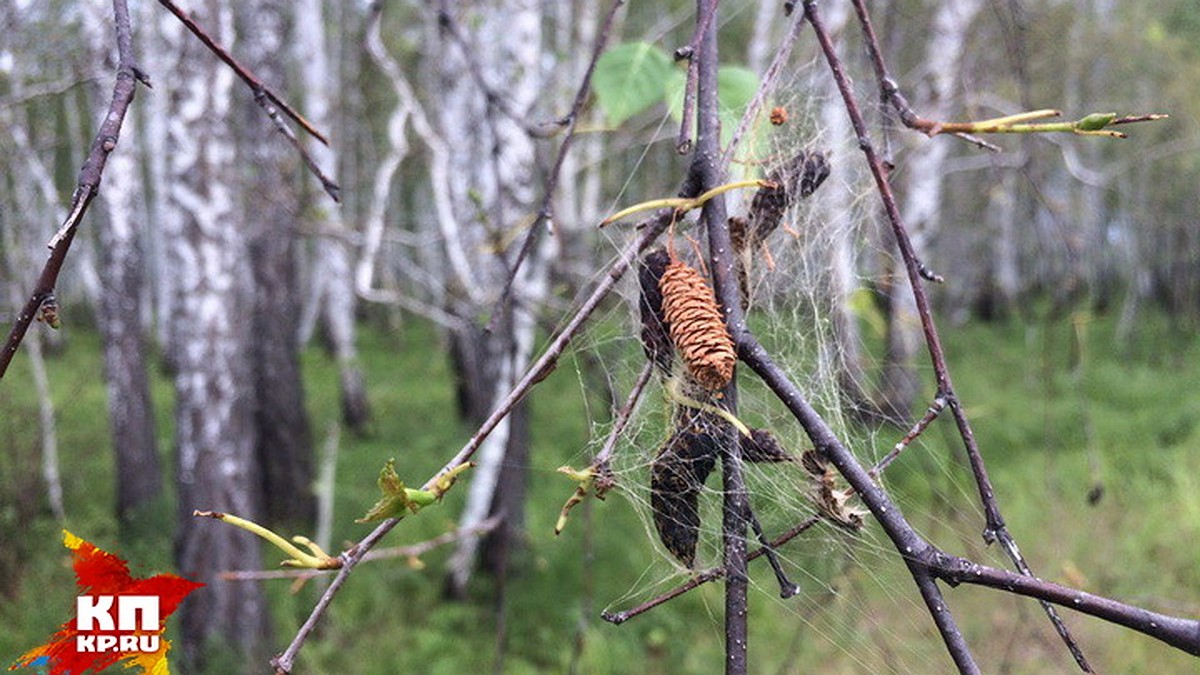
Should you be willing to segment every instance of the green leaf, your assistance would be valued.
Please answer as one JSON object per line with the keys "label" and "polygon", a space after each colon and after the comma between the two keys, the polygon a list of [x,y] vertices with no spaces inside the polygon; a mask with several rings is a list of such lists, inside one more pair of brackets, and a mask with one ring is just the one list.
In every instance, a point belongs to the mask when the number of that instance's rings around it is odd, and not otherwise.
{"label": "green leaf", "polygon": [[[727,143],[759,86],[758,76],[750,70],[735,66],[722,66],[718,72],[718,87],[719,115],[722,127],[721,136],[722,145]],[[675,69],[668,75],[664,88],[664,94],[670,116],[677,122],[682,120],[683,97],[686,86],[686,71]]]}
{"label": "green leaf", "polygon": [[592,86],[600,106],[611,124],[615,127],[658,102],[662,97],[664,83],[671,72],[671,60],[661,49],[649,43],[635,42],[620,45],[606,52],[598,61],[592,81]]}
{"label": "green leaf", "polygon": [[382,496],[370,510],[356,522],[371,522],[394,517],[398,518],[418,510],[419,506],[410,503],[409,493],[414,491],[407,490],[394,469],[394,459],[389,459],[381,471],[377,483],[379,489]]}
{"label": "green leaf", "polygon": [[722,66],[718,71],[718,98],[722,109],[732,112],[734,117],[739,119],[759,87],[759,78],[754,72],[745,68],[736,66]]}

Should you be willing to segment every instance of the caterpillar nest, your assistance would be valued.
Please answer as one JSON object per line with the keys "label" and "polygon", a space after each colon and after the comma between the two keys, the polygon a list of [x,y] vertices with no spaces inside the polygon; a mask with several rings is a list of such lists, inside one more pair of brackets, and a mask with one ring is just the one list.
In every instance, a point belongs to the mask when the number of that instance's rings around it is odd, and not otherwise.
{"label": "caterpillar nest", "polygon": [[712,291],[701,275],[686,264],[677,260],[671,262],[663,272],[659,284],[662,294],[662,308],[672,341],[695,381],[710,392],[725,388],[731,380],[737,357],[733,342],[727,330]]}

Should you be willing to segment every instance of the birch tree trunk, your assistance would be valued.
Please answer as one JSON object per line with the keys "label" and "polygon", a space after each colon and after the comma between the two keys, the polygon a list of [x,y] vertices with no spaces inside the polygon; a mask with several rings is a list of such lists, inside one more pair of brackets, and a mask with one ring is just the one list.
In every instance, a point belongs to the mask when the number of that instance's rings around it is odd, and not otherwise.
{"label": "birch tree trunk", "polygon": [[[317,246],[313,280],[316,285],[317,310],[339,368],[344,423],[353,431],[363,432],[370,417],[370,408],[366,393],[365,380],[359,363],[355,339],[355,305],[354,257],[348,230],[343,222],[339,206],[323,193],[312,192],[307,207],[316,230],[326,235]],[[326,41],[323,3],[318,0],[298,0],[295,4],[295,42],[302,75],[306,116],[318,129],[330,129],[333,118],[331,110],[331,94],[338,90],[337,78],[330,65]],[[311,138],[306,138],[307,149],[318,165],[331,175],[337,175],[338,157],[333,148]]]}
{"label": "birch tree trunk", "polygon": [[[449,312],[465,320],[464,327],[451,331],[450,341],[462,412],[468,419],[481,420],[528,366],[536,331],[536,314],[548,291],[548,263],[555,241],[544,233],[513,281],[512,299],[489,334],[480,323],[493,313],[516,251],[534,217],[537,181],[534,143],[521,124],[500,110],[474,80],[467,58],[475,60],[489,85],[504,94],[509,110],[528,116],[540,91],[541,7],[535,0],[506,0],[481,7],[466,5],[451,10],[458,27],[471,27],[469,54],[444,30],[431,39],[438,59],[434,66],[438,136],[452,140],[447,187],[453,215],[440,221],[447,258],[447,301]],[[501,572],[512,540],[522,527],[528,436],[526,425],[519,423],[525,413],[519,409],[496,428],[477,454],[460,527],[471,527],[502,508],[506,521],[489,536],[489,568]],[[471,574],[479,544],[475,538],[464,538],[450,561],[450,592],[461,595]]]}
{"label": "birch tree trunk", "polygon": [[[924,116],[935,119],[946,119],[952,111],[949,104],[953,99],[970,25],[982,5],[981,0],[942,0],[936,9],[922,61],[926,75],[911,100]],[[887,341],[881,388],[881,407],[893,420],[904,421],[910,417],[921,386],[915,368],[915,360],[921,345],[920,321],[911,287],[900,266],[896,265],[889,288],[889,308]],[[917,256],[923,259],[928,251],[928,243],[939,227],[942,216],[942,193],[945,165],[951,146],[947,138],[926,140],[906,163],[903,186],[903,209]]]}
{"label": "birch tree trunk", "polygon": [[[255,397],[256,452],[261,474],[267,520],[276,523],[310,528],[315,516],[313,444],[305,402],[299,355],[299,296],[296,261],[299,254],[296,207],[297,196],[293,187],[298,169],[295,152],[274,127],[259,105],[248,97],[239,97],[240,165],[245,166],[241,208],[254,284],[251,351]],[[282,0],[257,0],[237,4],[242,34],[249,36],[241,52],[258,77],[280,89],[286,82],[284,46],[293,3]]]}
{"label": "birch tree trunk", "polygon": [[[247,264],[247,241],[239,219],[231,183],[237,180],[232,103],[234,75],[166,14],[160,23],[170,52],[163,57],[171,66],[158,81],[172,85],[168,130],[169,168],[167,238],[176,291],[171,317],[176,367],[176,480],[178,495],[177,565],[182,576],[207,584],[181,606],[182,648],[188,671],[197,671],[220,654],[235,654],[240,669],[258,669],[269,633],[269,618],[261,587],[219,580],[218,572],[262,568],[258,539],[246,532],[192,516],[193,509],[212,509],[255,519],[261,518],[261,480],[255,455],[253,371],[250,366],[252,318],[252,274]],[[234,8],[225,0],[191,1],[186,7],[221,45],[234,48]]]}
{"label": "birch tree trunk", "polygon": [[[117,516],[125,536],[159,534],[169,521],[162,508],[163,475],[155,436],[155,420],[147,370],[143,300],[144,296],[142,184],[133,145],[122,142],[109,158],[102,197],[107,217],[98,219],[100,246],[100,273],[101,295],[97,313],[103,342],[109,421],[116,464]],[[92,0],[88,6],[87,34],[94,63],[111,73],[111,3],[106,0]],[[136,121],[132,117],[125,122],[125,133],[130,139],[137,137]],[[98,89],[96,98],[102,110],[108,93]]]}
{"label": "birch tree trunk", "polygon": [[[61,221],[64,215],[57,203],[57,196],[50,170],[37,150],[26,127],[16,123],[6,110],[0,109],[0,128],[8,136],[0,148],[11,156],[24,158],[24,166],[9,172],[16,212],[24,227],[5,227],[0,240],[0,257],[14,282],[7,288],[11,306],[18,307],[23,303],[23,281],[36,275],[36,262],[42,255],[42,242],[51,228],[46,225]],[[57,520],[64,523],[66,517],[61,479],[55,423],[56,416],[43,354],[47,345],[46,332],[39,327],[27,336],[31,373],[38,403],[42,477],[48,506]]]}

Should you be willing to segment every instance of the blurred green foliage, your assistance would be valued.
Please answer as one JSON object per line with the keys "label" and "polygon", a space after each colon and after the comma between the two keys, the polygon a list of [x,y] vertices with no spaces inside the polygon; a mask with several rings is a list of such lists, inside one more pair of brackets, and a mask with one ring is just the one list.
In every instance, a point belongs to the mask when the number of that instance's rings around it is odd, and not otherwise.
{"label": "blurred green foliage", "polygon": [[[1200,450],[1200,340],[1156,316],[1143,321],[1135,338],[1120,346],[1111,317],[1077,314],[1052,323],[970,324],[946,333],[947,347],[960,396],[969,409],[1010,527],[1039,575],[1170,613],[1196,616],[1200,609],[1200,481],[1194,472]],[[562,463],[582,464],[590,432],[585,392],[570,358],[533,395],[535,438],[527,546],[505,591],[508,646],[504,673],[567,672],[578,644],[580,673],[703,673],[719,671],[723,652],[720,584],[711,584],[617,628],[598,620],[601,608],[623,609],[683,580],[656,552],[633,505],[618,488],[605,502],[589,502],[591,525],[582,507],[561,537],[552,536],[554,520],[572,485],[553,472]],[[871,525],[859,541],[824,532],[792,542],[782,553],[806,592],[791,601],[778,601],[767,569],[755,569],[751,617],[752,672],[928,672],[929,664],[949,664],[904,571]],[[401,558],[359,566],[316,637],[301,651],[300,672],[393,673],[417,667],[433,674],[491,670],[495,654],[496,589],[485,576],[475,578],[472,603],[442,600],[444,549],[423,556],[424,569],[413,569]],[[337,476],[335,550],[366,533],[353,519],[377,498],[378,466],[392,456],[406,477],[425,478],[459,447],[471,431],[455,420],[449,375],[433,331],[416,323],[397,330],[365,330],[361,349],[377,420],[369,438],[342,437]],[[22,358],[0,388],[0,437],[6,439],[0,478],[5,590],[0,603],[0,658],[10,659],[40,642],[67,616],[75,591],[58,528],[41,503],[36,416]],[[97,337],[68,325],[69,349],[49,360],[57,408],[69,528],[99,545],[123,554],[140,574],[170,569],[171,536],[121,542],[113,515],[112,474]],[[980,543],[978,503],[950,420],[941,420],[890,469],[885,482],[914,524],[941,546],[998,564],[999,557]],[[990,591],[962,588],[947,595],[982,664],[1011,672],[1039,672],[1070,664],[1035,604]],[[1122,629],[1067,614],[1091,659],[1109,672],[1194,672],[1195,659]],[[325,432],[339,410],[336,367],[315,349],[303,357],[315,431]],[[290,594],[288,581],[268,582],[281,646],[313,607],[319,583]],[[443,507],[400,524],[384,545],[415,543],[447,530],[461,506],[462,492],[452,489]],[[164,459],[170,457],[169,386],[155,378]],[[582,547],[586,527],[594,528],[593,560],[586,562]],[[883,429],[880,439],[898,438],[899,430]]]}

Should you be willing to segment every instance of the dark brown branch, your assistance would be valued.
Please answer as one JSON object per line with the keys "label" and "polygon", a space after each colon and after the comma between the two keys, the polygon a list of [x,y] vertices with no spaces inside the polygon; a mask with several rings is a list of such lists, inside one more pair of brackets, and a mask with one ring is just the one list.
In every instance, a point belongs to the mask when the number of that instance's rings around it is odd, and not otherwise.
{"label": "dark brown branch", "polygon": [[[747,672],[748,642],[747,613],[748,565],[746,530],[752,517],[743,472],[743,460],[736,430],[730,425],[724,431],[721,447],[723,490],[723,560],[725,583],[725,673],[740,674]],[[717,29],[705,25],[713,20],[717,3],[711,0],[697,0],[697,46],[691,58],[697,69],[697,106],[698,119],[695,152],[689,171],[689,183],[700,193],[720,184],[722,177],[718,88],[718,54]],[[719,195],[704,204],[700,218],[709,238],[708,266],[711,271],[714,292],[722,310],[727,327],[733,335],[744,325],[739,290],[734,269],[733,247],[730,238],[724,195]],[[719,404],[736,414],[737,388],[735,379],[725,389]]]}
{"label": "dark brown branch", "polygon": [[[218,43],[185,11],[170,0],[158,0],[160,4],[174,15],[193,35],[224,63],[250,88],[256,101],[264,110],[277,128],[299,152],[307,168],[317,177],[326,193],[336,202],[340,202],[340,187],[322,171],[303,146],[279,116],[280,110],[301,127],[307,133],[325,145],[329,145],[328,139],[311,123],[276,94]],[[321,20],[317,17],[308,20]]]}
{"label": "dark brown branch", "polygon": [[934,575],[952,585],[963,583],[979,585],[1033,598],[1043,603],[1049,602],[1087,614],[1137,631],[1193,655],[1200,656],[1200,620],[1180,618],[1162,614],[1027,575],[977,564],[967,559],[938,552],[929,568]]}
{"label": "dark brown branch", "polygon": [[[947,399],[964,445],[985,513],[986,525],[983,535],[985,542],[1000,541],[1006,553],[1023,574],[1033,575],[1006,527],[980,451],[968,419],[955,394],[940,339],[922,279],[927,276],[910,239],[888,179],[888,171],[871,144],[861,112],[838,58],[820,24],[815,4],[806,0],[806,14],[818,35],[864,154],[882,200],[908,275],[935,374],[939,395]],[[853,0],[867,43],[867,49],[883,94],[896,107],[901,119],[907,126],[920,129],[919,122],[889,75],[871,25],[869,15],[862,0]],[[1043,602],[1042,607],[1079,666],[1086,672],[1092,672],[1085,657],[1064,623],[1050,604]]]}
{"label": "dark brown branch", "polygon": [[136,64],[132,44],[132,31],[127,2],[123,0],[113,0],[115,33],[118,52],[118,63],[112,97],[108,110],[92,143],[87,157],[79,173],[73,195],[69,214],[49,244],[51,251],[29,299],[21,310],[0,354],[0,379],[4,375],[28,329],[43,303],[52,296],[65,259],[79,225],[98,191],[109,155],[117,146],[126,113],[134,97],[137,81],[149,82]]}

